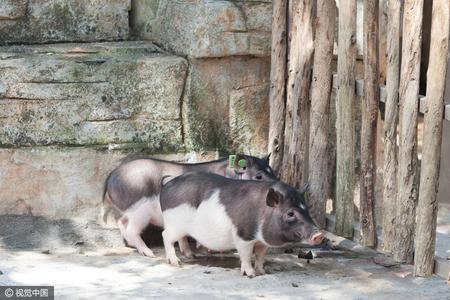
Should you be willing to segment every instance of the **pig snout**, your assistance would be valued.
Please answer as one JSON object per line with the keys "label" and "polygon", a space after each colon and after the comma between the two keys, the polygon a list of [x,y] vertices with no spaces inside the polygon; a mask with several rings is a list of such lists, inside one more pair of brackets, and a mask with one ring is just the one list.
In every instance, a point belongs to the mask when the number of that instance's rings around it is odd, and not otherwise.
{"label": "pig snout", "polygon": [[310,237],[310,243],[313,245],[318,245],[322,243],[325,237],[325,234],[323,232],[319,231],[316,231],[312,233]]}

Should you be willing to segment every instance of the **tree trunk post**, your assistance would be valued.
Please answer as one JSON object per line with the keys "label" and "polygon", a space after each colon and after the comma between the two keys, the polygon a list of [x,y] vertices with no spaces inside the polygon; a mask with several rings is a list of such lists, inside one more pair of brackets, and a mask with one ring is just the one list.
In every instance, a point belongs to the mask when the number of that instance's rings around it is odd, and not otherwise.
{"label": "tree trunk post", "polygon": [[293,186],[299,187],[307,178],[309,126],[309,108],[311,75],[312,61],[314,49],[312,23],[312,8],[313,0],[294,0],[291,9],[292,19],[289,30],[291,39],[289,49],[287,97],[286,107],[285,140],[282,171],[282,180]]}
{"label": "tree trunk post", "polygon": [[336,107],[337,113],[337,130],[336,185],[336,226],[335,230],[338,235],[345,237],[352,237],[353,233],[354,203],[353,205],[354,182],[355,140],[354,134],[355,129],[354,125],[355,113],[355,74],[356,52],[356,0],[347,0],[345,1],[340,1],[339,12],[338,55],[338,82],[337,103]]}
{"label": "tree trunk post", "polygon": [[401,71],[399,97],[400,107],[400,119],[398,167],[398,191],[396,215],[396,225],[394,231],[393,257],[396,261],[409,263],[413,263],[413,251],[415,219],[415,211],[418,191],[417,164],[417,130],[418,100],[422,38],[423,0],[410,0],[405,2],[403,24],[403,38]]}
{"label": "tree trunk post", "polygon": [[283,156],[284,140],[285,112],[286,98],[286,77],[287,55],[287,4],[288,0],[273,0],[272,28],[271,67],[270,81],[271,81],[269,98],[270,106],[269,144],[270,164],[278,177],[279,175]]}
{"label": "tree trunk post", "polygon": [[431,38],[430,57],[429,65],[427,75],[427,90],[426,94],[427,98],[427,108],[424,119],[424,133],[422,157],[419,199],[417,209],[417,225],[415,249],[414,264],[414,276],[429,276],[433,275],[436,232],[437,210],[437,195],[439,180],[439,170],[442,140],[442,132],[444,109],[444,96],[447,67],[448,60],[450,5],[448,0],[434,0],[433,4]]}
{"label": "tree trunk post", "polygon": [[336,13],[336,6],[334,1],[324,0],[317,0],[317,14],[316,21],[314,63],[311,90],[310,140],[309,161],[314,163],[309,164],[309,172],[310,194],[308,198],[308,203],[312,217],[321,228],[325,228],[326,222],[326,202],[329,196],[330,185],[328,173],[328,151],[329,119],[332,84],[332,67]]}
{"label": "tree trunk post", "polygon": [[378,34],[378,0],[366,0],[364,4],[364,97],[361,106],[362,113],[361,144],[360,192],[360,213],[361,235],[361,244],[365,246],[372,247],[376,246],[376,234],[374,212],[376,168],[375,164],[376,158],[377,125],[379,96]]}
{"label": "tree trunk post", "polygon": [[382,230],[383,250],[391,253],[394,240],[395,215],[397,198],[397,153],[398,149],[397,144],[398,106],[398,100],[400,73],[400,42],[401,14],[402,0],[389,0],[388,14],[387,39],[387,69],[386,90],[387,94],[385,110],[384,137],[384,171],[383,176],[384,180],[383,189],[383,206]]}

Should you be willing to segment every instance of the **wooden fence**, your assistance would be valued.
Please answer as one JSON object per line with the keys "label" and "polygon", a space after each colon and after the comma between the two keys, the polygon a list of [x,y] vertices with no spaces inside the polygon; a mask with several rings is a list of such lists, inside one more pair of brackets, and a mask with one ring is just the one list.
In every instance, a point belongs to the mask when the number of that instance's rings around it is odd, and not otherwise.
{"label": "wooden fence", "polygon": [[[382,249],[391,254],[396,261],[414,263],[414,275],[419,276],[432,275],[437,212],[436,199],[438,184],[443,119],[450,120],[450,105],[444,106],[443,98],[448,57],[450,5],[448,0],[434,0],[433,4],[429,63],[425,96],[419,95],[423,8],[424,0],[389,0],[387,10],[387,60],[379,60],[379,11],[382,0],[364,0],[363,73],[360,79],[356,79],[356,24],[357,0],[340,0],[338,8],[333,0],[273,0],[272,39],[272,67],[271,71],[269,151],[272,155],[272,166],[283,180],[298,187],[309,180],[311,193],[308,202],[313,217],[320,226],[326,226],[326,202],[330,185],[330,172],[336,173],[335,194],[336,233],[345,237],[353,237],[354,213],[354,189],[356,178],[360,183],[360,200],[359,219],[361,226],[361,244],[372,247],[377,246],[376,226],[382,226]],[[384,147],[382,224],[377,224],[374,215],[377,136],[378,131],[383,134]],[[417,126],[419,113],[424,113],[422,159],[419,167],[417,148]],[[356,159],[355,126],[361,126],[359,175],[355,173]],[[332,87],[337,88],[336,105],[336,124],[329,124]],[[336,169],[330,171],[328,146],[336,143]],[[379,102],[385,102],[384,125],[378,122]],[[357,96],[361,96],[361,117],[357,124],[355,105]],[[337,41],[337,70],[333,70],[333,48]],[[380,81],[380,65],[385,61],[386,81]],[[330,126],[336,126],[336,141],[329,140]],[[383,126],[381,131],[376,130],[378,126]]]}

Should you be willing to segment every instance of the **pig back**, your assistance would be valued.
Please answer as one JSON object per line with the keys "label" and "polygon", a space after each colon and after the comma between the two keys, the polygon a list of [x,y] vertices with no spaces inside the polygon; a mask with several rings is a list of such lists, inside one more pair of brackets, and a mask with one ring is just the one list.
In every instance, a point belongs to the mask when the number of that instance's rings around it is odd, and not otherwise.
{"label": "pig back", "polygon": [[148,158],[142,159],[142,158],[125,162],[112,171],[108,177],[105,184],[105,192],[114,206],[120,210],[124,211],[140,200],[145,197],[151,197],[158,196],[161,191],[161,181],[166,176],[177,176],[182,174],[182,166],[168,162],[156,160]]}

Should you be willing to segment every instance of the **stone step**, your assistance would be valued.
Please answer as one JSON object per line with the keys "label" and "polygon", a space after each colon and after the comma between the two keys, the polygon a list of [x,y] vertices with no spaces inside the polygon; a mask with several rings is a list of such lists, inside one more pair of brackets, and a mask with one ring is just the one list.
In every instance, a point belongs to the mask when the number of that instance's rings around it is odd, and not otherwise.
{"label": "stone step", "polygon": [[24,146],[68,145],[103,145],[132,143],[145,145],[148,151],[160,152],[177,151],[183,147],[180,114],[180,105],[187,69],[187,62],[183,58],[166,54],[150,42],[109,42],[110,43],[68,44],[0,47],[0,146],[16,148]]}
{"label": "stone step", "polygon": [[55,42],[70,42],[81,41],[86,42],[103,41],[124,40],[129,38],[129,30],[128,13],[131,7],[130,0],[44,0],[1,0],[0,5],[0,45],[15,44],[21,43],[28,44]]}

